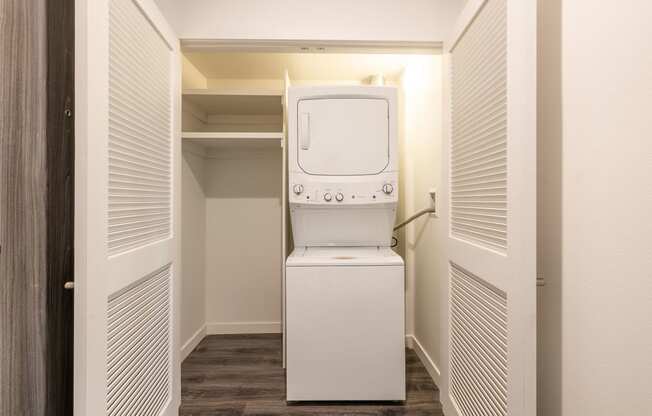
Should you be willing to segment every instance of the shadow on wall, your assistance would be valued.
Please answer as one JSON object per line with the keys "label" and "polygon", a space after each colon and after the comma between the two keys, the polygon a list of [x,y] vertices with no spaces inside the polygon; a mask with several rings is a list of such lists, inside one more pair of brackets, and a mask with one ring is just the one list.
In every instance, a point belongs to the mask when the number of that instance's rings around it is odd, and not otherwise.
{"label": "shadow on wall", "polygon": [[192,175],[196,183],[200,185],[203,191],[204,183],[204,170],[203,155],[197,148],[192,145],[187,143],[183,143],[183,148],[182,156],[186,165],[189,170],[188,172]]}
{"label": "shadow on wall", "polygon": [[189,170],[198,185],[200,185],[206,198],[217,198],[244,199],[248,198],[261,199],[278,199],[280,204],[282,189],[281,179],[282,159],[281,150],[276,148],[246,149],[215,151],[210,149],[206,151],[192,144],[184,143],[183,150],[183,158]]}
{"label": "shadow on wall", "polygon": [[282,156],[281,149],[249,150],[246,158],[235,154],[224,155],[207,159],[206,168],[210,173],[206,177],[204,190],[207,198],[238,199],[250,198],[261,199],[273,198],[281,201],[281,182]]}
{"label": "shadow on wall", "polygon": [[538,276],[544,278],[545,285],[538,288],[537,299],[537,382],[538,386],[537,403],[538,416],[558,416],[562,414],[562,268],[562,72],[561,41],[562,5],[561,0],[538,0],[538,149],[538,206],[537,243]]}

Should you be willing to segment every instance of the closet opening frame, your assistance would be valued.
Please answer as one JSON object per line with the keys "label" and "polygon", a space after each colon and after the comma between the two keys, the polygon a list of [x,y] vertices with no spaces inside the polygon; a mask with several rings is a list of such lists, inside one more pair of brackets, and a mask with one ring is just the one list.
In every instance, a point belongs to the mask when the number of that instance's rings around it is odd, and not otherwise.
{"label": "closet opening frame", "polygon": [[[444,46],[443,42],[379,41],[351,40],[306,40],[284,39],[180,39],[181,54],[196,52],[209,53],[292,53],[387,54],[406,54],[423,55],[443,53]],[[285,86],[282,97],[283,115],[283,126],[280,144],[283,152],[282,159],[282,209],[281,232],[282,237],[281,264],[281,289],[282,293],[281,306],[281,329],[283,340],[283,368],[286,368],[286,349],[285,280],[286,260],[292,250],[291,231],[289,215],[287,176],[288,178],[287,142],[288,138],[287,125],[287,88],[292,84],[286,69],[284,80]]]}

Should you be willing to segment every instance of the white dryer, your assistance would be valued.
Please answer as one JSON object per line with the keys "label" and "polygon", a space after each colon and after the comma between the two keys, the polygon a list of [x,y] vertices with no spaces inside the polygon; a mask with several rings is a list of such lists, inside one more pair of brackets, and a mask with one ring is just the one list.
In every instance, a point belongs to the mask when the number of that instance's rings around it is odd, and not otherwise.
{"label": "white dryer", "polygon": [[288,92],[288,139],[289,200],[292,228],[295,246],[390,246],[398,201],[397,91],[395,87],[349,86],[328,87],[291,87]]}
{"label": "white dryer", "polygon": [[351,400],[405,400],[404,265],[402,259],[389,248],[398,202],[397,93],[394,87],[335,86],[331,87],[291,87],[288,93],[288,150],[291,222],[295,249],[286,262],[286,328],[287,401]]}

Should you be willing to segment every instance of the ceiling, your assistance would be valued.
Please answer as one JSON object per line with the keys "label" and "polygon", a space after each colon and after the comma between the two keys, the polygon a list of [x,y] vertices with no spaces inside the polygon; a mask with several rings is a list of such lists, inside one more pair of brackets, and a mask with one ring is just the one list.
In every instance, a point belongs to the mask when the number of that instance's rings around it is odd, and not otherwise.
{"label": "ceiling", "polygon": [[407,60],[418,59],[421,55],[334,53],[282,53],[210,52],[186,52],[185,56],[205,77],[217,79],[283,79],[286,68],[291,80],[353,80],[362,81],[375,74],[383,74],[386,79],[396,79],[400,74]]}

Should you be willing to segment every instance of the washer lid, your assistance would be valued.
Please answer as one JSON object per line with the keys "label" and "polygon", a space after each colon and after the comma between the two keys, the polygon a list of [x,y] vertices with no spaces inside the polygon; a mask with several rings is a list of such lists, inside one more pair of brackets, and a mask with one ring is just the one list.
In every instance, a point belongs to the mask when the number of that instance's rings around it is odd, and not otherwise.
{"label": "washer lid", "polygon": [[286,266],[293,267],[318,266],[375,266],[404,265],[403,259],[390,248],[386,247],[304,247],[300,248],[296,248],[288,258],[286,262]]}

